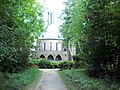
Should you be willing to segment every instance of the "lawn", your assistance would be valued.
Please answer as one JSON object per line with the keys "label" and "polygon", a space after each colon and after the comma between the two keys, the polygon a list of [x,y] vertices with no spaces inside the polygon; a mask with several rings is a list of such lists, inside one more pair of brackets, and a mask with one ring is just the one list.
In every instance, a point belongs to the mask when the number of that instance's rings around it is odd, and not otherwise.
{"label": "lawn", "polygon": [[0,72],[0,90],[24,90],[25,87],[30,84],[34,82],[34,79],[35,81],[37,77],[38,78],[41,72],[37,69],[39,68],[29,68],[25,70],[25,71],[17,73],[11,73],[13,74],[8,73],[4,73]]}
{"label": "lawn", "polygon": [[100,79],[90,78],[85,74],[85,70],[83,69],[79,70],[64,70],[59,72],[59,73],[66,85],[68,89],[69,90],[120,90],[120,85],[116,83],[113,83],[112,81],[108,83],[106,79]]}

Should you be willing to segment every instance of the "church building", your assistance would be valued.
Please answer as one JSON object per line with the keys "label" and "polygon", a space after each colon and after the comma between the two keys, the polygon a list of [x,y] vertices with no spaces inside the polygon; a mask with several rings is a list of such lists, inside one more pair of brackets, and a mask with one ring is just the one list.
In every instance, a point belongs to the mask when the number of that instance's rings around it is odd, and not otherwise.
{"label": "church building", "polygon": [[[46,32],[42,33],[36,43],[37,48],[36,50],[37,54],[36,52],[36,58],[45,58],[51,60],[57,61],[64,60],[72,60],[72,56],[76,54],[76,50],[75,46],[71,43],[65,47],[63,47],[63,42],[64,38],[63,40],[61,33],[59,32],[59,28],[62,23],[62,22],[59,17],[62,11],[60,8],[60,7],[53,7],[56,5],[56,6],[59,6],[56,4],[59,4],[59,2],[58,2],[59,0],[54,0],[54,6],[53,5],[49,6],[48,6],[47,2],[48,4],[47,0],[44,2],[43,3],[44,7],[43,9],[44,11],[43,16],[45,17],[43,17],[45,24],[44,24],[45,26],[44,27]],[[48,0],[49,1],[51,0]]]}

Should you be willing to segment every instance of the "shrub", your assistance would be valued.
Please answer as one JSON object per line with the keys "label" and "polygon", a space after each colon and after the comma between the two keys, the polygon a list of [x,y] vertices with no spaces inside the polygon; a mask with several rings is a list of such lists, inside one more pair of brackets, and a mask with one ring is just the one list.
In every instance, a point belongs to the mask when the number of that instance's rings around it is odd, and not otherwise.
{"label": "shrub", "polygon": [[33,59],[29,60],[29,62],[30,66],[36,64],[34,65],[39,65],[40,61],[40,59]]}
{"label": "shrub", "polygon": [[32,59],[29,61],[29,65],[32,67],[34,67],[38,66],[40,68],[59,68],[59,62],[54,62],[50,60],[44,59]]}
{"label": "shrub", "polygon": [[[11,50],[6,56],[6,54],[2,56],[2,54],[3,54],[5,53],[0,53],[1,57],[0,55],[0,71],[5,72],[13,73],[17,73],[17,72],[25,70],[28,66],[28,64],[29,58],[28,60],[29,53],[29,49],[25,48],[24,49],[23,51],[17,50],[15,52]],[[4,51],[1,49],[0,49],[0,50]]]}
{"label": "shrub", "polygon": [[30,66],[35,67],[36,67],[36,65],[40,68],[55,68],[66,69],[70,69],[75,68],[75,62],[73,61],[67,61],[55,62],[50,60],[44,59],[31,59],[29,62]]}
{"label": "shrub", "polygon": [[75,64],[75,68],[78,69],[85,68],[87,66],[86,62],[79,60],[74,60]]}
{"label": "shrub", "polygon": [[59,68],[59,62],[53,62],[54,68]]}
{"label": "shrub", "polygon": [[86,72],[85,69],[80,69],[82,70],[63,70],[59,72],[61,76],[66,84],[68,88],[68,90],[120,90],[120,84],[118,82],[114,82],[114,80],[110,81],[110,80],[106,82],[106,81],[105,79],[101,79],[89,78],[85,72]]}
{"label": "shrub", "polygon": [[64,69],[71,69],[75,67],[75,63],[72,61],[61,61],[59,64],[59,68],[63,70]]}
{"label": "shrub", "polygon": [[9,74],[11,73],[4,73],[0,72],[0,80],[1,78],[0,83],[0,90],[23,90],[24,87],[29,84],[33,82],[35,78],[37,78],[40,74],[40,70],[39,72],[38,68],[29,68],[25,70],[25,71],[17,73]]}
{"label": "shrub", "polygon": [[39,64],[39,68],[54,68],[54,66],[53,62],[49,60],[43,59],[44,60],[40,60]]}
{"label": "shrub", "polygon": [[75,55],[73,56],[73,60],[75,63],[75,68],[80,69],[80,68],[84,68],[88,65],[87,64],[84,59],[77,55]]}

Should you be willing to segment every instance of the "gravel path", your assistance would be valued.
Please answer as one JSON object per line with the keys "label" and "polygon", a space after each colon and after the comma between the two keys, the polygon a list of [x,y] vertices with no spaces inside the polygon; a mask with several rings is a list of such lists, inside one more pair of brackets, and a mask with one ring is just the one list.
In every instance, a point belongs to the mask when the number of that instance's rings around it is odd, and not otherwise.
{"label": "gravel path", "polygon": [[58,69],[41,69],[43,72],[41,78],[37,84],[34,89],[31,90],[67,90],[59,75],[58,76],[58,71],[57,73]]}

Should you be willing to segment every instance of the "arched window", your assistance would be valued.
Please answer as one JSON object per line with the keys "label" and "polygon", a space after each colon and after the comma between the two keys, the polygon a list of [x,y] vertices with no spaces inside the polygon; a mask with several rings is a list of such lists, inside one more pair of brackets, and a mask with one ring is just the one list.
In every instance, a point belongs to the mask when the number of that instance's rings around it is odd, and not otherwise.
{"label": "arched window", "polygon": [[47,59],[50,60],[54,60],[54,57],[50,54]]}
{"label": "arched window", "polygon": [[39,57],[41,58],[45,58],[45,56],[43,54]]}
{"label": "arched window", "polygon": [[57,55],[55,59],[55,60],[59,61],[62,60],[61,56],[59,55]]}

